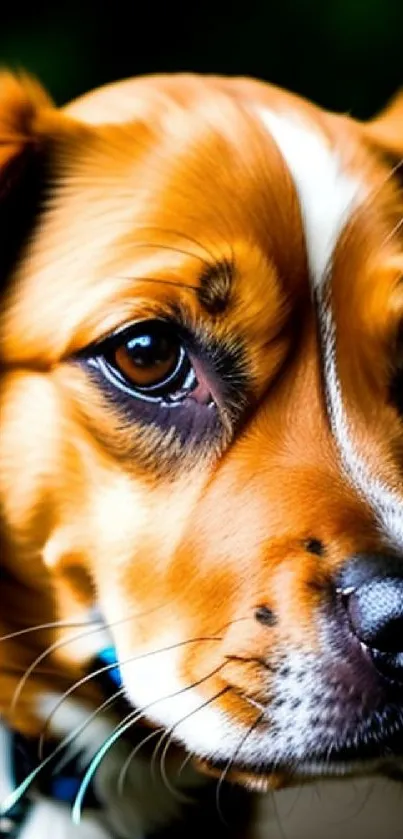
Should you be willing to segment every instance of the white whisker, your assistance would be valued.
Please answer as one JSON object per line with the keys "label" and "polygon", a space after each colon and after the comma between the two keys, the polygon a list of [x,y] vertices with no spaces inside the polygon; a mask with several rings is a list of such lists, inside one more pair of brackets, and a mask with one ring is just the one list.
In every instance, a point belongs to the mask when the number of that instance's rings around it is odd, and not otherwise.
{"label": "white whisker", "polygon": [[95,627],[68,637],[59,639],[49,646],[31,663],[21,678],[17,686],[10,704],[10,710],[11,714],[15,713],[16,707],[20,696],[25,684],[36,668],[49,656],[53,653],[79,640],[86,638],[106,629],[112,628],[125,622],[144,617],[154,612],[166,607],[167,603],[161,605],[150,610],[121,618],[107,624],[101,622]]}
{"label": "white whisker", "polygon": [[223,783],[240,750],[249,737],[264,718],[264,713],[261,713],[255,720],[242,737],[239,742],[230,758],[226,764],[221,774],[217,784],[216,795],[216,807],[220,818],[224,824],[227,824],[222,812],[220,804],[220,795]]}
{"label": "white whisker", "polygon": [[[150,708],[184,693],[194,688],[197,682],[189,685],[163,697],[159,697],[151,702],[140,711],[135,710],[128,715],[122,723],[117,726],[115,730],[96,753],[85,773],[73,805],[72,812],[72,820],[76,825],[80,824],[82,807],[85,795],[89,785],[94,775],[100,764],[108,752],[119,738],[137,722],[141,719],[145,717]],[[221,668],[217,668],[216,670],[209,674],[200,681],[205,681]],[[230,688],[224,688],[225,691]]]}
{"label": "white whisker", "polygon": [[383,247],[391,241],[402,228],[403,226],[403,215],[395,225],[391,231],[385,238],[383,241],[381,246]]}
{"label": "white whisker", "polygon": [[171,794],[179,800],[188,803],[192,801],[190,797],[185,795],[174,788],[170,783],[166,773],[165,764],[167,753],[173,739],[172,735],[177,727],[186,720],[190,718],[199,711],[207,707],[214,701],[231,690],[231,686],[227,685],[214,695],[204,702],[199,705],[199,707],[193,710],[184,716],[167,731],[160,738],[154,750],[152,758],[152,765],[153,765],[162,742],[166,739],[167,741],[161,754],[160,767],[161,776],[167,789],[171,792]]}
{"label": "white whisker", "polygon": [[36,625],[9,633],[0,637],[0,643],[4,641],[8,641],[21,636],[32,633],[49,629],[66,628],[77,628],[87,626],[91,626],[95,624],[100,624],[104,625],[101,620],[93,620],[72,622],[70,621],[55,621]]}
{"label": "white whisker", "polygon": [[205,636],[207,637],[191,639],[141,654],[129,657],[126,659],[106,664],[81,678],[68,688],[52,709],[45,721],[38,745],[38,749],[39,757],[42,757],[43,745],[47,730],[54,715],[66,699],[83,685],[89,682],[93,679],[122,665],[134,662],[160,653],[169,651],[185,644],[203,641],[222,640],[218,638]]}
{"label": "white whisker", "polygon": [[131,763],[134,759],[142,747],[148,742],[152,739],[159,734],[165,730],[163,728],[159,728],[154,730],[144,738],[131,751],[124,763],[120,771],[117,783],[118,794],[121,796],[123,795],[123,790],[129,768]]}
{"label": "white whisker", "polygon": [[68,748],[93,720],[93,719],[123,693],[123,689],[119,689],[115,694],[104,701],[98,708],[67,736],[60,742],[50,755],[49,755],[36,767],[30,772],[27,776],[13,791],[0,806],[0,816],[5,816],[18,802],[43,769],[59,754],[66,748]]}

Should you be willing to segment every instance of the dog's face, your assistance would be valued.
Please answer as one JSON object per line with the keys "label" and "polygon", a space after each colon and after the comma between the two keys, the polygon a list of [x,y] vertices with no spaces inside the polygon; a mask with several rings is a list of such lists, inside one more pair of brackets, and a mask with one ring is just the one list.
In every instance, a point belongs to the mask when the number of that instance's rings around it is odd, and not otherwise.
{"label": "dog's face", "polygon": [[[97,93],[57,114],[36,88],[4,79],[2,103],[4,215],[16,225],[35,189],[42,188],[35,223],[9,270],[1,323],[1,401],[0,486],[5,548],[5,632],[55,620],[67,621],[96,604],[111,629],[128,699],[213,770],[232,761],[234,778],[274,784],[320,773],[390,770],[403,761],[403,437],[400,383],[403,249],[401,235],[402,202],[396,165],[403,150],[402,108],[398,105],[369,126],[325,113],[289,95],[254,82],[176,77],[128,82]],[[78,644],[59,648],[27,681],[15,712],[20,728],[39,728],[46,695],[83,670],[86,655]],[[5,644],[2,696],[5,714],[24,667],[64,631],[45,628]]]}

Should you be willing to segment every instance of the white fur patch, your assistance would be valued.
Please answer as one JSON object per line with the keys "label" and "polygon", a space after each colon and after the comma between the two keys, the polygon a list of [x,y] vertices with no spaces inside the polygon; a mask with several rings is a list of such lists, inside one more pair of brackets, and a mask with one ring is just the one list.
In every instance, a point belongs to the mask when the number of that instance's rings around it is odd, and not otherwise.
{"label": "white fur patch", "polygon": [[217,703],[212,702],[210,706],[202,707],[206,705],[206,696],[196,687],[189,688],[177,675],[180,669],[180,649],[166,649],[175,645],[175,639],[165,636],[157,645],[163,649],[155,654],[136,657],[134,661],[121,665],[121,673],[131,702],[137,707],[147,709],[147,716],[167,729],[175,727],[174,734],[177,738],[184,742],[189,750],[207,757],[224,758],[229,757],[242,734],[242,730],[232,723],[218,708]]}
{"label": "white fur patch", "polygon": [[299,199],[305,235],[312,289],[318,304],[318,317],[321,331],[324,373],[327,391],[328,411],[333,434],[338,444],[344,470],[350,482],[372,507],[380,528],[397,547],[403,547],[403,506],[401,497],[373,474],[369,466],[356,448],[344,406],[337,369],[335,325],[332,312],[324,298],[327,283],[331,282],[332,257],[340,235],[357,207],[365,201],[368,191],[364,184],[357,178],[343,171],[341,158],[322,133],[293,113],[285,115],[262,108],[260,115],[276,143],[291,173]]}
{"label": "white fur patch", "polygon": [[336,354],[336,342],[335,327],[332,312],[323,304],[320,308],[319,316],[322,335],[323,362],[327,392],[328,410],[334,436],[337,440],[344,468],[351,481],[372,508],[379,524],[379,529],[389,538],[393,545],[401,548],[403,544],[403,504],[402,497],[389,488],[385,483],[374,475],[363,458],[356,450],[344,408],[340,384],[337,373]]}
{"label": "white fur patch", "polygon": [[365,190],[359,180],[344,172],[341,160],[336,150],[331,147],[324,134],[293,114],[284,115],[263,108],[260,112],[260,117],[275,141],[291,173],[299,199],[303,223],[312,284],[315,290],[324,283],[334,250],[341,233],[351,217],[355,209],[365,199]]}

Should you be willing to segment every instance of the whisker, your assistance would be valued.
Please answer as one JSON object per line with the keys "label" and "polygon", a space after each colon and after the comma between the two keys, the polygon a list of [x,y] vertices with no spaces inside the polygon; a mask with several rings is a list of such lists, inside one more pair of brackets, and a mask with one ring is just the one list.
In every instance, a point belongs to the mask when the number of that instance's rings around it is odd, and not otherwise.
{"label": "whisker", "polygon": [[370,193],[368,198],[373,202],[378,197],[382,190],[393,178],[399,171],[403,166],[403,157],[392,167],[384,178],[381,183],[376,185]]}
{"label": "whisker", "polygon": [[220,794],[224,781],[240,750],[247,740],[263,719],[266,714],[261,713],[248,729],[244,736],[241,739],[223,770],[218,781],[216,791],[216,807],[220,818],[223,823],[228,826],[228,825],[223,815],[220,804]]}
{"label": "whisker", "polygon": [[[205,706],[201,704],[200,709],[193,710],[179,720],[167,731],[164,728],[164,733],[156,745],[151,761],[151,771],[153,772],[158,751],[160,746],[166,737],[170,737],[176,728],[184,721],[203,707]],[[212,671],[205,676],[194,682],[185,689],[188,690],[197,687],[222,670],[228,662],[225,661],[219,665]]]}
{"label": "whisker", "polygon": [[[54,706],[46,719],[41,733],[39,738],[38,747],[38,758],[42,760],[46,735],[51,722],[54,716],[63,703],[67,700],[70,695],[77,690],[84,684],[90,681],[100,675],[119,666],[115,663],[111,663],[103,666],[81,678],[68,688]],[[125,689],[121,687],[120,691],[123,695]]]}
{"label": "whisker", "polygon": [[172,743],[172,735],[176,727],[178,726],[187,719],[191,717],[220,697],[231,690],[231,686],[227,685],[222,689],[203,703],[196,709],[183,717],[162,736],[157,744],[156,749],[157,752],[164,738],[168,738],[161,755],[160,768],[161,776],[168,791],[180,801],[187,802],[192,802],[192,798],[181,793],[171,785],[166,770],[166,759],[169,748]]}
{"label": "whisker", "polygon": [[188,764],[195,756],[194,752],[188,752],[188,753],[183,760],[177,772],[177,775],[180,776],[185,769]]}
{"label": "whisker", "polygon": [[83,685],[89,682],[93,679],[121,665],[123,665],[171,650],[189,643],[194,643],[202,641],[217,641],[222,639],[214,636],[205,636],[197,638],[190,639],[141,654],[129,657],[123,660],[106,664],[81,678],[68,688],[52,709],[44,724],[38,745],[39,756],[41,757],[43,750],[43,746],[47,731],[54,715],[66,699]]}
{"label": "whisker", "polygon": [[135,710],[129,713],[120,724],[119,724],[97,752],[91,761],[85,773],[74,802],[71,815],[74,824],[79,825],[81,820],[81,814],[84,798],[91,780],[105,756],[119,738],[137,722],[144,717],[148,706],[142,711]]}
{"label": "whisker", "polygon": [[252,697],[250,696],[246,693],[240,691],[239,690],[238,695],[254,708],[265,714],[267,714],[267,710],[263,704]]}
{"label": "whisker", "polygon": [[[272,792],[271,796],[273,807],[275,814],[276,821],[278,826],[281,839],[287,839],[286,833],[285,833],[280,815],[277,800],[274,794]],[[301,789],[297,790],[297,794],[293,804],[294,807],[297,802],[299,796],[301,793]],[[291,812],[292,808],[291,806]]]}
{"label": "whisker", "polygon": [[98,625],[103,629],[107,629],[115,626],[127,621],[131,620],[136,617],[143,617],[165,608],[171,604],[172,600],[163,603],[158,606],[140,613],[131,613],[112,622],[106,622],[101,617],[80,621],[56,621],[40,624],[36,624],[30,627],[26,628],[1,636],[0,637],[0,642],[10,640],[15,637],[33,632],[40,631],[45,629],[60,628],[75,628],[87,626]]}
{"label": "whisker", "polygon": [[403,215],[395,225],[391,231],[385,238],[383,241],[381,246],[383,247],[391,241],[394,237],[401,229],[403,226]]}
{"label": "whisker", "polygon": [[41,662],[53,653],[69,645],[69,644],[95,634],[98,632],[110,629],[125,622],[147,616],[166,607],[169,604],[165,603],[144,612],[131,614],[122,618],[119,618],[112,622],[105,623],[101,623],[94,628],[88,629],[87,631],[64,638],[59,639],[48,647],[31,663],[21,678],[17,686],[10,704],[10,712],[15,713],[16,707],[20,696],[25,684],[30,676]]}
{"label": "whisker", "polygon": [[[74,735],[75,737],[79,736],[86,727],[102,712],[109,709],[116,701],[124,696],[125,690],[123,686],[105,699],[91,714],[85,721],[80,731]],[[66,750],[66,754],[62,755],[55,765],[55,771],[59,771],[67,763],[68,763],[72,756],[79,751],[79,747],[74,745],[74,739],[73,741]],[[53,752],[53,757],[55,756]]]}
{"label": "whisker", "polygon": [[168,735],[164,733],[157,743],[152,756],[152,765],[154,765],[156,761],[156,756],[163,740],[167,737],[166,743],[162,752],[159,767],[162,780],[165,787],[176,800],[182,803],[191,803],[193,799],[189,796],[181,792],[172,785],[168,777],[166,766],[166,761],[167,753],[172,742],[172,738],[168,732]]}
{"label": "whisker", "polygon": [[[57,745],[53,752],[42,761],[7,798],[0,809],[0,813],[4,814],[14,806],[42,770],[64,749],[69,746],[90,723],[94,717],[125,693],[123,687],[102,703],[82,724],[77,727]],[[80,819],[82,801],[91,778],[107,751],[124,732],[139,719],[144,716],[149,707],[157,703],[173,697],[193,687],[193,684],[180,690],[171,695],[155,700],[141,712],[134,711],[126,721],[118,726],[114,733],[97,753],[94,758],[83,781],[85,788],[81,785],[75,804],[75,818]],[[110,628],[125,621],[134,619],[158,610],[170,604],[164,604],[142,613],[126,616],[106,625],[100,621],[98,626],[83,633],[79,633],[67,639],[63,639],[53,644],[36,659],[28,669],[17,687],[12,704],[14,709],[25,683],[35,668],[47,655],[73,641],[99,631]],[[187,640],[155,650],[133,658],[142,658],[161,653],[191,643],[203,641],[222,641],[221,636],[200,636],[202,637]],[[80,680],[67,691],[61,701],[91,678],[117,666],[120,662],[108,664]],[[64,622],[52,622],[49,628],[64,626]],[[21,631],[21,635],[31,630],[41,629],[40,625]],[[84,621],[81,625],[97,623],[97,621]],[[225,626],[229,625],[245,618],[241,618],[229,622]],[[52,709],[52,716],[56,709]]]}
{"label": "whisker", "polygon": [[142,276],[135,277],[128,275],[118,275],[114,278],[118,279],[122,279],[132,281],[152,282],[160,285],[167,286],[172,286],[177,288],[189,290],[195,292],[199,291],[197,286],[181,282],[177,282],[158,278],[150,276]]}
{"label": "whisker", "polygon": [[[140,711],[135,709],[127,715],[121,723],[114,730],[97,752],[91,761],[85,773],[74,802],[71,816],[74,824],[79,825],[81,820],[81,814],[84,798],[90,783],[96,771],[108,752],[124,733],[130,729],[135,723],[144,718],[149,708],[156,702],[152,702]],[[155,701],[163,701],[171,697],[171,695]]]}
{"label": "whisker", "polygon": [[5,816],[18,802],[43,769],[53,761],[57,755],[70,746],[92,721],[95,717],[113,703],[125,690],[122,688],[110,697],[109,697],[99,706],[78,726],[57,745],[50,755],[49,755],[36,767],[25,778],[0,805],[0,816]]}
{"label": "whisker", "polygon": [[31,633],[48,629],[65,628],[76,628],[83,627],[88,625],[91,626],[98,623],[105,626],[100,619],[92,619],[94,620],[72,622],[68,621],[55,621],[36,625],[9,633],[0,637],[0,642],[7,641],[20,636]]}
{"label": "whisker", "polygon": [[132,242],[129,248],[138,249],[142,249],[165,250],[177,253],[193,258],[197,259],[205,264],[208,264],[206,259],[198,254],[193,253],[183,248],[175,247],[177,246],[164,244],[158,242],[154,243],[150,242],[140,242]]}
{"label": "whisker", "polygon": [[46,658],[56,651],[66,646],[70,643],[74,642],[100,631],[101,628],[104,629],[104,626],[91,629],[86,632],[79,633],[66,639],[59,639],[42,651],[29,666],[21,678],[14,692],[10,705],[10,713],[14,714],[24,686],[32,673]]}
{"label": "whisker", "polygon": [[229,621],[222,625],[218,630],[218,632],[220,632],[236,623],[246,621],[255,621],[254,617],[248,616],[241,616],[243,617],[236,618]]}
{"label": "whisker", "polygon": [[153,731],[140,741],[132,750],[124,762],[119,774],[117,785],[118,794],[122,797],[125,782],[126,780],[128,771],[131,763],[142,747],[153,738],[165,730],[161,727]]}
{"label": "whisker", "polygon": [[[204,260],[207,262],[216,263],[221,258],[217,255],[216,255],[197,239],[181,231],[174,228],[166,228],[154,225],[136,225],[136,231],[140,230],[143,231],[154,231],[171,235],[195,245],[208,256],[209,260]],[[186,255],[193,256],[197,256],[190,252]],[[157,243],[154,247],[160,247]]]}
{"label": "whisker", "polygon": [[[155,699],[140,711],[135,710],[129,713],[123,721],[116,727],[114,731],[100,748],[90,763],[85,773],[73,805],[72,812],[72,822],[77,825],[81,822],[81,814],[83,802],[86,792],[91,781],[100,764],[108,752],[120,737],[136,723],[146,715],[150,708],[160,703],[176,697],[193,688],[194,683],[166,696]],[[210,678],[207,675],[205,679]]]}

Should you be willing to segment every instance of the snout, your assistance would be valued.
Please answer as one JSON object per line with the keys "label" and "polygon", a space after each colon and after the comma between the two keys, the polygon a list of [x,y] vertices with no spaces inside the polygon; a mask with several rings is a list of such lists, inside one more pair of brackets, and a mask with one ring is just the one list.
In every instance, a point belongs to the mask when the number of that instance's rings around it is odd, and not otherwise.
{"label": "snout", "polygon": [[[237,766],[252,772],[271,772],[274,765],[295,778],[318,774],[386,772],[401,765],[403,752],[403,560],[396,556],[358,552],[329,571],[326,584],[310,597],[310,627],[317,631],[306,634],[308,624],[302,611],[303,595],[311,586],[315,564],[304,563],[311,572],[290,573],[289,566],[278,571],[277,593],[270,601],[276,620],[261,621],[261,609],[255,612],[254,619],[260,626],[248,652],[238,664],[239,669],[252,660],[261,664],[261,688],[255,695],[243,682],[243,694],[254,701],[262,717],[257,727],[262,741],[255,743],[255,749],[260,751],[259,761],[244,759]],[[293,603],[293,631],[290,635],[288,603]]]}

